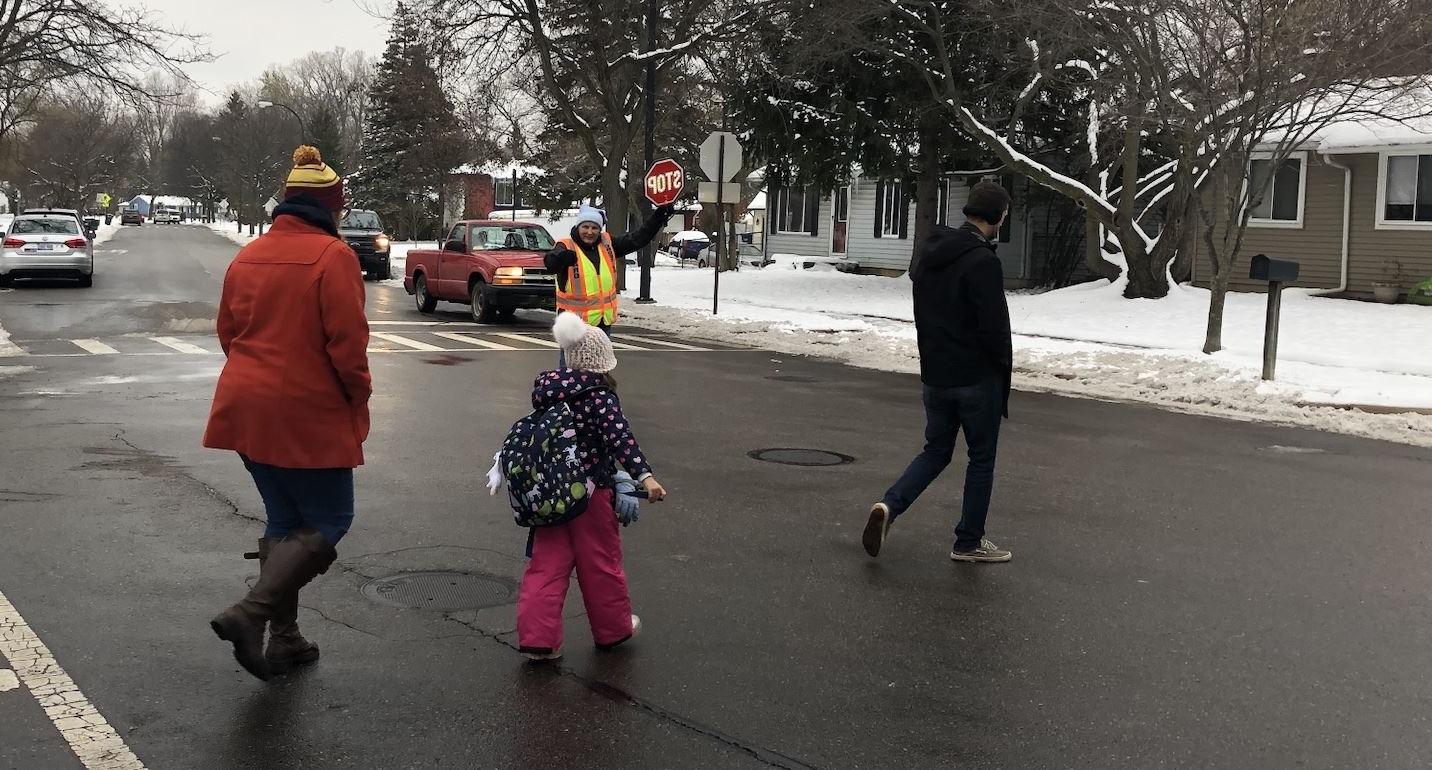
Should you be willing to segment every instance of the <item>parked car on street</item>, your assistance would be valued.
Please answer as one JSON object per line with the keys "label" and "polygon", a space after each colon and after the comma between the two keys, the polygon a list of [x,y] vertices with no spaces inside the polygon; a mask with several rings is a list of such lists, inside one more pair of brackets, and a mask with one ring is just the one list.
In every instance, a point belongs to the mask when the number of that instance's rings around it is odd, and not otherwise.
{"label": "parked car on street", "polygon": [[137,209],[130,208],[124,210],[121,216],[121,225],[124,226],[130,225],[141,226],[144,224],[144,215]]}
{"label": "parked car on street", "polygon": [[468,220],[455,223],[438,250],[413,250],[407,254],[404,284],[406,291],[414,296],[420,313],[433,313],[439,301],[469,304],[473,320],[483,324],[510,317],[519,309],[555,309],[555,275],[545,268],[543,256],[556,245],[547,230],[538,223],[491,220]]}
{"label": "parked car on street", "polygon": [[370,210],[348,209],[339,222],[339,235],[357,254],[360,266],[368,280],[387,280],[392,278],[390,255],[391,239],[384,231],[383,223],[376,212]]}
{"label": "parked car on street", "polygon": [[182,218],[176,209],[161,207],[154,213],[153,220],[154,224],[179,224]]}
{"label": "parked car on street", "polygon": [[[763,254],[761,248],[747,243],[739,243],[738,264],[743,267],[763,268],[774,263],[774,260]],[[694,264],[699,268],[709,267],[715,263],[715,245],[708,243],[692,256],[682,258],[682,264]]]}
{"label": "parked car on street", "polygon": [[711,243],[711,237],[705,233],[697,230],[688,230],[679,232],[673,235],[666,248],[668,252],[679,259],[684,259],[690,257],[695,257],[700,250]]}
{"label": "parked car on street", "polygon": [[92,287],[94,270],[93,235],[85,232],[78,212],[56,211],[25,212],[14,219],[5,235],[0,250],[0,285],[8,285],[18,278],[61,278],[78,280],[81,287]]}

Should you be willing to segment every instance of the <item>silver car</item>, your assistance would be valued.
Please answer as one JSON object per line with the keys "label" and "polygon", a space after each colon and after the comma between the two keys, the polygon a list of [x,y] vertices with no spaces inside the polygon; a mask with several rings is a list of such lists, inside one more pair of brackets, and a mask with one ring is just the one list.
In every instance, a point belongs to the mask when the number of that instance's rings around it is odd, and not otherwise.
{"label": "silver car", "polygon": [[5,234],[0,252],[0,285],[7,285],[17,278],[49,279],[54,278],[77,279],[82,287],[89,287],[93,284],[94,264],[93,239],[81,230],[81,221],[72,215],[27,212],[16,217]]}

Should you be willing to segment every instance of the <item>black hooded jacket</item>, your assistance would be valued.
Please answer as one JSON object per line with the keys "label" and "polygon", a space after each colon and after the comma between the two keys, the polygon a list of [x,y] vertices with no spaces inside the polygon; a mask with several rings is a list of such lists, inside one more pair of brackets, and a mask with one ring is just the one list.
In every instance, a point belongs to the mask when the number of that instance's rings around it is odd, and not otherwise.
{"label": "black hooded jacket", "polygon": [[973,385],[997,376],[1004,382],[1006,401],[1012,372],[1012,340],[1009,313],[1004,291],[1002,268],[991,243],[974,225],[967,223],[959,229],[935,225],[910,272],[914,285],[914,308],[923,384],[938,387],[957,387]]}

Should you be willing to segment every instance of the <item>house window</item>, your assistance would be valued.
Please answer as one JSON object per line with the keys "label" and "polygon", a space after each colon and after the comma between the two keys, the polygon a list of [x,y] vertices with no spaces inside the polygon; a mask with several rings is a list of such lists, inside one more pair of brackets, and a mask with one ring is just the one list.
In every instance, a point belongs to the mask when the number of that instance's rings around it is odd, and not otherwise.
{"label": "house window", "polygon": [[1381,184],[1380,225],[1408,228],[1432,228],[1432,154],[1385,155]]}
{"label": "house window", "polygon": [[834,211],[835,221],[844,223],[849,221],[848,213],[849,205],[849,187],[840,187],[835,191],[834,206]]}
{"label": "house window", "polygon": [[900,208],[902,197],[902,185],[898,182],[888,182],[883,185],[879,199],[876,204],[879,208],[880,221],[881,225],[880,232],[880,237],[899,237],[902,218]]}
{"label": "house window", "polygon": [[939,225],[943,225],[947,224],[948,218],[949,194],[949,179],[945,178],[940,181],[937,190],[937,209],[935,217],[935,223]]}
{"label": "house window", "polygon": [[808,224],[805,220],[807,207],[806,200],[810,190],[799,188],[787,188],[780,191],[780,207],[778,211],[778,228],[780,233],[799,234],[808,234]]}
{"label": "house window", "polygon": [[1251,225],[1269,227],[1302,227],[1304,189],[1306,178],[1306,153],[1295,153],[1275,168],[1273,158],[1255,158],[1251,161],[1248,182],[1248,195],[1251,203],[1261,194],[1261,198],[1251,208],[1249,221]]}
{"label": "house window", "polygon": [[494,205],[498,207],[515,207],[516,203],[514,194],[515,190],[513,179],[495,179]]}

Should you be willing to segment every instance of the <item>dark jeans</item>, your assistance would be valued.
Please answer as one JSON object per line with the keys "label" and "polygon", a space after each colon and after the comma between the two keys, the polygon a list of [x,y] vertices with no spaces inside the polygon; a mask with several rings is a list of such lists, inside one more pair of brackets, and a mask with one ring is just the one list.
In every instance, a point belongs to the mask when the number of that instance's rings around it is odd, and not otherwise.
{"label": "dark jeans", "polygon": [[266,538],[282,538],[292,531],[306,526],[320,531],[330,544],[336,546],[349,529],[354,517],[354,491],[353,470],[348,468],[328,469],[290,469],[254,462],[245,457],[244,461],[264,502],[267,516]]}
{"label": "dark jeans", "polygon": [[904,513],[951,462],[959,430],[964,429],[969,459],[965,478],[961,520],[956,528],[955,550],[971,550],[979,546],[985,532],[985,523],[991,497],[1001,416],[1003,409],[1003,382],[996,377],[975,385],[964,387],[944,387],[924,386],[923,397],[927,419],[924,448],[884,497],[893,519]]}
{"label": "dark jeans", "polygon": [[[559,348],[559,352],[558,369],[565,369],[567,366],[565,351]],[[600,325],[597,328],[601,329],[606,335],[610,340],[613,332],[610,326]]]}

